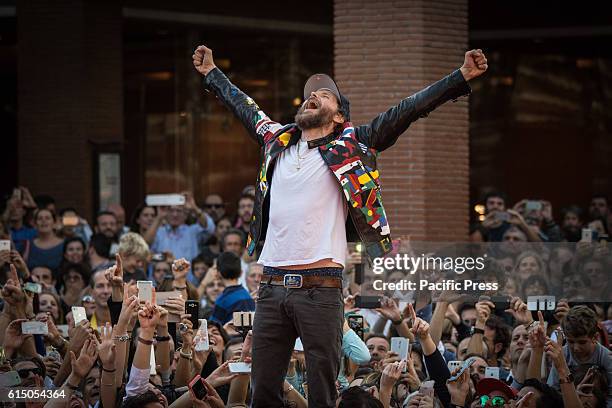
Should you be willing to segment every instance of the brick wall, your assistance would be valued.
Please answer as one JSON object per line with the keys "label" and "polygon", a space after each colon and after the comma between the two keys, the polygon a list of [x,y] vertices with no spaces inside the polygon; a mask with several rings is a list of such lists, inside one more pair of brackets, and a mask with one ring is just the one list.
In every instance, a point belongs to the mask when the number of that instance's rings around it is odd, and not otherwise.
{"label": "brick wall", "polygon": [[[468,0],[424,1],[392,0],[334,0],[334,35],[335,47],[334,74],[340,88],[351,99],[351,118],[355,124],[364,124],[399,101],[449,73],[461,65],[468,41]],[[392,236],[409,236],[413,240],[441,241],[466,240],[468,229],[469,181],[468,102],[466,97],[455,103],[447,103],[425,118],[414,123],[392,148],[379,156],[384,203],[388,214]]]}
{"label": "brick wall", "polygon": [[60,206],[75,206],[85,217],[91,217],[93,206],[93,186],[92,143],[120,142],[123,137],[122,38],[122,25],[121,9],[116,2],[94,2],[83,0],[60,0],[51,2],[43,0],[22,0],[17,2],[18,40],[18,97],[19,183],[28,186],[34,194],[45,193],[53,195]]}

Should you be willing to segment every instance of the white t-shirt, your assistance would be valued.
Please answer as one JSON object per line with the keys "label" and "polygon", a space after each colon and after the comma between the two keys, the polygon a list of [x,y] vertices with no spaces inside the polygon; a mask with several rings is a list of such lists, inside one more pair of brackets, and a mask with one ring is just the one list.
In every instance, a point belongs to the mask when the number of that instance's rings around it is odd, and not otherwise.
{"label": "white t-shirt", "polygon": [[258,262],[266,266],[279,267],[293,265],[303,265],[330,258],[344,267],[347,247],[345,224],[347,213],[347,208],[339,183],[322,158],[318,148],[308,149],[307,141],[299,141],[299,170],[298,166],[298,144],[292,146],[281,153],[277,159],[272,179],[268,228],[262,252]]}

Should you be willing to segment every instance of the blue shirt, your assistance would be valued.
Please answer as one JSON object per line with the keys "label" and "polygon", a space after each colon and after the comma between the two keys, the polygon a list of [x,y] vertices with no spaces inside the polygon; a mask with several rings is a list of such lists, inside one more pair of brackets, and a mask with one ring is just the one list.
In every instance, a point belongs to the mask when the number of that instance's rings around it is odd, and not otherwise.
{"label": "blue shirt", "polygon": [[255,311],[255,302],[241,284],[231,286],[226,287],[220,296],[216,299],[215,304],[210,320],[218,322],[223,325],[233,319],[233,313],[239,311]]}
{"label": "blue shirt", "polygon": [[27,240],[28,241],[32,241],[37,236],[37,232],[35,228],[27,227],[25,225],[18,229],[10,228],[10,235],[13,242],[14,242],[15,248],[19,253],[23,255],[25,250]]}
{"label": "blue shirt", "polygon": [[54,272],[58,270],[63,258],[63,251],[64,243],[63,241],[59,244],[53,247],[46,249],[41,248],[35,245],[34,241],[31,241],[30,250],[27,262],[28,268],[31,270],[36,267],[41,266],[45,266],[49,268]]}
{"label": "blue shirt", "polygon": [[[158,228],[151,250],[157,253],[168,251],[174,255],[175,259],[184,258],[191,262],[199,253],[198,242],[200,234],[204,232],[212,234],[215,229],[214,221],[206,214],[207,224],[205,229],[199,222],[191,225],[184,224],[174,229],[170,225],[166,224]],[[192,281],[192,274],[191,270],[188,276],[188,280]]]}

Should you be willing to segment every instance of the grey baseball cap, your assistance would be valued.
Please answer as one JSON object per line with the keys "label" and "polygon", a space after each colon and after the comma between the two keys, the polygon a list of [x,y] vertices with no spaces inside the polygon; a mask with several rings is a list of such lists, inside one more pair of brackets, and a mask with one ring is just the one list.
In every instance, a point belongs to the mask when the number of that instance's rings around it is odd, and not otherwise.
{"label": "grey baseball cap", "polygon": [[341,94],[337,85],[331,77],[323,73],[319,73],[311,76],[306,82],[304,89],[304,101],[310,97],[311,93],[323,89],[331,91],[336,96],[343,111],[346,122],[350,120],[350,104],[348,99]]}

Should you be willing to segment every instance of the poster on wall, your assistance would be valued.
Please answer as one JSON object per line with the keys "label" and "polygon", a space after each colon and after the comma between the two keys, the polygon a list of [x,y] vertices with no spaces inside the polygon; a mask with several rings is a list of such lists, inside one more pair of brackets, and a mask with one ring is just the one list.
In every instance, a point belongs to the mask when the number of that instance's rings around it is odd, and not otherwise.
{"label": "poster on wall", "polygon": [[100,153],[98,156],[98,178],[99,192],[98,201],[99,209],[106,209],[110,203],[121,203],[121,172],[120,153]]}

